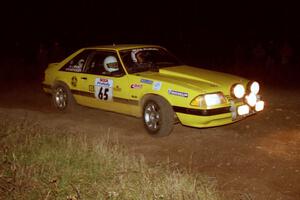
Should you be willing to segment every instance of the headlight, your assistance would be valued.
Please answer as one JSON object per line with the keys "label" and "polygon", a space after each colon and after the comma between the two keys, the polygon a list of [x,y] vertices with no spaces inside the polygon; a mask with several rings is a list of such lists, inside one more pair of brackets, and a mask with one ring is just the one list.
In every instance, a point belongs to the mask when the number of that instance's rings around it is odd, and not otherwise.
{"label": "headlight", "polygon": [[255,94],[255,95],[258,94],[259,90],[260,90],[260,86],[258,82],[254,81],[250,82],[249,82],[248,86],[248,90],[251,90],[249,91]]}
{"label": "headlight", "polygon": [[208,94],[204,95],[204,97],[206,104],[208,107],[220,104],[222,103],[221,100],[221,98],[219,94]]}
{"label": "headlight", "polygon": [[219,105],[225,103],[225,99],[222,93],[218,92],[220,93],[216,93],[200,95],[195,98],[191,101],[190,105],[199,107],[204,108],[210,107],[212,106]]}
{"label": "headlight", "polygon": [[237,98],[241,98],[244,97],[245,93],[245,89],[243,85],[241,84],[235,84],[232,88],[231,92],[233,96]]}

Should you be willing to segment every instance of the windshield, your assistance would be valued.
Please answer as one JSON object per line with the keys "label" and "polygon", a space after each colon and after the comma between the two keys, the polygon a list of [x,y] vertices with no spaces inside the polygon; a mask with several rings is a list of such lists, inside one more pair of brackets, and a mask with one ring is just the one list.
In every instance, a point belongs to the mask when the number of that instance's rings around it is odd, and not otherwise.
{"label": "windshield", "polygon": [[120,51],[120,55],[123,62],[129,74],[130,73],[134,73],[146,71],[151,70],[157,71],[158,69],[166,67],[182,65],[182,63],[174,56],[164,49],[162,48],[152,47],[148,47],[146,48],[138,48]]}

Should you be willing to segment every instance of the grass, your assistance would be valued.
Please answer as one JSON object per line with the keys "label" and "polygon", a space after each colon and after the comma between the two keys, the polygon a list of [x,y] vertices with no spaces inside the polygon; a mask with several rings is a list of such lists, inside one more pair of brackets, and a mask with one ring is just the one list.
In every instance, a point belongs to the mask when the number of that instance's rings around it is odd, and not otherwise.
{"label": "grass", "polygon": [[143,157],[131,156],[126,149],[120,145],[116,139],[111,139],[107,133],[106,136],[100,136],[96,139],[89,138],[86,134],[82,133],[78,134],[71,133],[66,130],[58,130],[46,128],[34,122],[23,120],[2,119],[0,123],[0,199],[42,199],[46,200],[55,199],[77,200],[86,199],[188,199],[215,200],[219,199],[214,180],[198,174],[192,174],[184,170],[175,168],[166,163],[153,166],[147,164]]}

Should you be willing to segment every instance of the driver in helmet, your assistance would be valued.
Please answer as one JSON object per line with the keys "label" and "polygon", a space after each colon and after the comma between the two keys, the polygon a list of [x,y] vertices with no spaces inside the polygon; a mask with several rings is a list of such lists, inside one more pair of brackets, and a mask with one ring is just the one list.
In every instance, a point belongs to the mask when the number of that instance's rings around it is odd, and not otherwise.
{"label": "driver in helmet", "polygon": [[111,73],[119,70],[118,63],[118,62],[115,56],[107,56],[104,60],[104,67],[107,72]]}
{"label": "driver in helmet", "polygon": [[138,64],[144,64],[145,62],[144,55],[142,55],[142,52],[138,52],[136,55],[136,59]]}
{"label": "driver in helmet", "polygon": [[151,49],[147,50],[132,50],[131,54],[131,58],[133,63],[132,69],[138,70],[149,70],[158,71],[158,69],[152,61],[151,57],[152,57]]}
{"label": "driver in helmet", "polygon": [[133,62],[136,67],[141,68],[145,67],[149,67],[149,63],[146,58],[148,53],[146,51],[140,50],[142,51],[132,51],[131,53],[131,57]]}

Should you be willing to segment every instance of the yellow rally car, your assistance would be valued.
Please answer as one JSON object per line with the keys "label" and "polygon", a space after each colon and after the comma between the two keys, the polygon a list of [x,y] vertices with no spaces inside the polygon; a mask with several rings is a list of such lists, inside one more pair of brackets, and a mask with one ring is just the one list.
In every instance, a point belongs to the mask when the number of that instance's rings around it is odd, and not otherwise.
{"label": "yellow rally car", "polygon": [[52,94],[53,103],[60,111],[72,109],[76,103],[82,105],[134,116],[142,117],[145,128],[151,134],[157,136],[169,135],[173,128],[174,123],[179,122],[184,125],[195,127],[210,127],[228,124],[244,118],[264,109],[264,102],[259,94],[260,87],[258,82],[227,74],[184,65],[163,47],[152,45],[113,45],[109,46],[100,46],[80,49],[59,63],[51,63],[45,71],[45,77],[43,84],[44,91]]}

